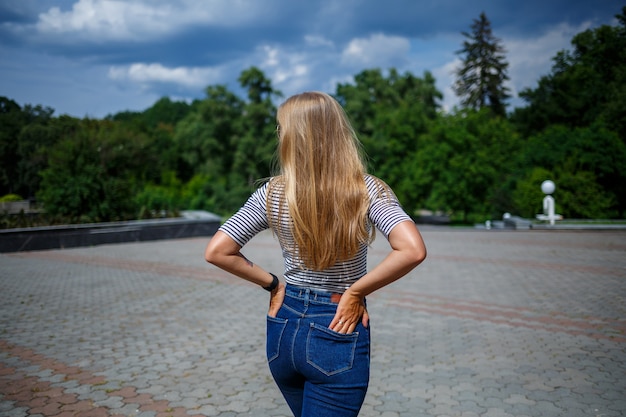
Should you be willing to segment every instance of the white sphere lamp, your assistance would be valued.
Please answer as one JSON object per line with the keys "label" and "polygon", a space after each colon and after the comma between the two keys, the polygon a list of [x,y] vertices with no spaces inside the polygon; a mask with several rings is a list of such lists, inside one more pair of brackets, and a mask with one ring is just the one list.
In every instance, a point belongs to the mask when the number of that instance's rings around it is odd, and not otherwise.
{"label": "white sphere lamp", "polygon": [[541,185],[541,189],[544,194],[552,194],[555,190],[555,184],[553,181],[549,180],[544,180]]}

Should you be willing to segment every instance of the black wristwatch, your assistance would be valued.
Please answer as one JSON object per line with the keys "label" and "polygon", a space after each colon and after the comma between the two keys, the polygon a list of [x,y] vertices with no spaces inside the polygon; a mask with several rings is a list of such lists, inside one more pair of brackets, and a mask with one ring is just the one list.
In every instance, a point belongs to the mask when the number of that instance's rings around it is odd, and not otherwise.
{"label": "black wristwatch", "polygon": [[266,287],[262,287],[266,290],[270,292],[274,290],[279,284],[279,280],[277,276],[272,273],[269,274],[273,277],[273,279],[272,283],[268,286]]}

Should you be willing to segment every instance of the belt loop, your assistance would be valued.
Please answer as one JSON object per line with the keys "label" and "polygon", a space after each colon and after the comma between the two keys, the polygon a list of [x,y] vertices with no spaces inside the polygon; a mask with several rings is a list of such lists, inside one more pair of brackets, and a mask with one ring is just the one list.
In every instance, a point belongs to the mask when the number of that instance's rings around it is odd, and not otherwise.
{"label": "belt loop", "polygon": [[[304,289],[304,305],[307,306],[308,306],[310,298],[310,290],[311,289],[308,288]],[[301,292],[302,294],[302,289]]]}

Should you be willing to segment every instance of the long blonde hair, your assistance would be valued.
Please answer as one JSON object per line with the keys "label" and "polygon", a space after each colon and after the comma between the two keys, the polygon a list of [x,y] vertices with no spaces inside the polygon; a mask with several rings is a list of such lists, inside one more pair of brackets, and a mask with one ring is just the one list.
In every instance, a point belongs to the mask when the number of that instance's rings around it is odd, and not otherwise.
{"label": "long blonde hair", "polygon": [[[318,92],[307,92],[290,97],[279,108],[277,114],[279,143],[278,150],[280,173],[270,181],[268,196],[268,215],[271,227],[283,244],[285,230],[279,224],[286,204],[290,220],[289,230],[297,247],[289,249],[297,252],[305,267],[314,270],[323,270],[356,255],[361,245],[368,243],[373,239],[373,228],[368,223],[367,212],[369,205],[369,197],[364,179],[365,167],[358,139],[341,105],[329,95]],[[272,202],[279,201],[279,208],[271,207]],[[276,193],[282,194],[277,199]]]}

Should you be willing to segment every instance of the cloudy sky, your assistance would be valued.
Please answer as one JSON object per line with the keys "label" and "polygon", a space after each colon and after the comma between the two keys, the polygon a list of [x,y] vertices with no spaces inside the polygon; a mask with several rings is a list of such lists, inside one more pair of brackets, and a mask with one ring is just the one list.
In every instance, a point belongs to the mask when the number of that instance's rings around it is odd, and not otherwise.
{"label": "cloudy sky", "polygon": [[[336,84],[351,82],[353,75],[370,68],[395,69],[422,77],[424,71],[431,71],[445,97],[441,104],[450,110],[458,101],[450,89],[460,57],[455,54],[463,42],[462,31],[469,31],[471,23],[484,11],[492,24],[494,35],[500,38],[507,51],[511,91],[514,96],[525,87],[535,87],[540,76],[549,74],[555,52],[569,48],[572,37],[579,32],[605,24],[615,25],[623,4],[621,0],[208,0],[0,0],[0,94],[21,104],[42,105],[56,109],[54,114],[99,118],[125,110],[143,111],[164,95],[176,100],[203,98],[206,85],[224,84],[239,93],[237,79],[242,70],[256,65],[285,96],[306,90],[319,90],[334,94]],[[510,106],[519,106],[524,103],[514,97]]]}

